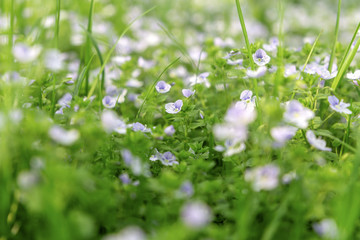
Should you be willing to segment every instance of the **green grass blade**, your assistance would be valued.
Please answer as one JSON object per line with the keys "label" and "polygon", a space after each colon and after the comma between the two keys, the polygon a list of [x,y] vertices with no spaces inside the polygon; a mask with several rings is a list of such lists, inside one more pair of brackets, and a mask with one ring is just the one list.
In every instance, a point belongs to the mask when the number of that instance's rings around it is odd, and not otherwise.
{"label": "green grass blade", "polygon": [[332,90],[335,91],[346,70],[347,70],[355,56],[360,45],[360,38],[355,45],[355,46],[351,51],[343,64],[340,69],[331,87]]}
{"label": "green grass blade", "polygon": [[340,69],[341,67],[344,63],[348,54],[351,49],[353,42],[354,42],[358,32],[360,28],[360,21],[359,24],[358,24],[356,29],[354,33],[351,41],[350,42],[350,43],[347,48],[341,62],[340,63],[338,68]]}
{"label": "green grass blade", "polygon": [[[84,64],[85,62],[86,66],[89,61],[91,54],[91,50],[90,37],[92,32],[92,28],[94,9],[94,0],[91,0],[89,13],[88,18],[88,23],[87,30],[86,32],[90,34],[87,34],[87,35],[85,47],[85,57]],[[85,83],[85,92],[86,94],[88,93],[89,79],[89,75],[87,71],[85,78],[86,78]]]}
{"label": "green grass blade", "polygon": [[98,82],[100,74],[104,71],[105,67],[117,45],[117,44],[122,37],[129,31],[131,27],[136,21],[144,16],[156,8],[156,6],[155,6],[146,11],[137,17],[127,25],[127,26],[123,31],[118,39],[110,50],[107,55],[95,80],[89,92],[87,97],[90,98],[90,97],[94,92]]}
{"label": "green grass blade", "polygon": [[141,112],[146,101],[150,95],[152,91],[155,87],[155,86],[165,72],[168,72],[166,71],[177,62],[179,61],[181,57],[178,57],[178,58],[174,60],[168,65],[166,67],[160,74],[149,89],[137,113],[136,118],[137,120]]}
{"label": "green grass blade", "polygon": [[91,63],[95,55],[93,55],[90,59],[87,65],[87,66],[84,67],[76,81],[76,84],[74,89],[73,96],[78,96],[80,91],[81,86],[87,74]]}
{"label": "green grass blade", "polygon": [[56,6],[55,23],[55,47],[58,48],[59,44],[59,39],[60,23],[60,16],[61,4],[61,0],[56,0]]}
{"label": "green grass blade", "polygon": [[340,17],[341,9],[341,0],[338,1],[338,6],[337,17],[335,29],[335,36],[332,50],[330,58],[329,65],[328,69],[330,73],[332,72],[332,68],[335,56],[336,45],[337,43],[339,28]]}

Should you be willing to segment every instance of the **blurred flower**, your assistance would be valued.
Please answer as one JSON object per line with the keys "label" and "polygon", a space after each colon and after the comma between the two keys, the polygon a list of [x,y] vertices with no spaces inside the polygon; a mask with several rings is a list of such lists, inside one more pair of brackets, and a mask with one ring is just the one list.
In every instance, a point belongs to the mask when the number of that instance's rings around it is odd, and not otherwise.
{"label": "blurred flower", "polygon": [[297,176],[296,172],[292,172],[294,171],[290,172],[286,174],[283,175],[282,179],[282,183],[284,184],[288,184],[292,181],[297,178]]}
{"label": "blurred flower", "polygon": [[267,70],[268,69],[264,66],[263,66],[259,67],[259,68],[255,70],[247,69],[247,72],[246,73],[248,77],[253,78],[259,78],[265,75],[265,74]]}
{"label": "blurred flower", "polygon": [[167,127],[164,129],[165,134],[169,136],[171,136],[175,133],[175,129],[173,125],[171,125]]}
{"label": "blurred flower", "polygon": [[138,131],[145,132],[151,132],[151,129],[145,127],[142,123],[136,122],[132,124],[132,130],[136,132]]}
{"label": "blurred flower", "polygon": [[104,106],[105,107],[110,109],[115,107],[116,103],[116,99],[110,96],[105,96],[102,100],[102,102]]}
{"label": "blurred flower", "polygon": [[297,131],[297,128],[290,126],[278,126],[280,127],[275,127],[271,129],[271,135],[275,141],[276,143],[276,147],[280,147],[284,145],[287,141],[294,137]]}
{"label": "blurred flower", "polygon": [[211,220],[212,216],[210,208],[205,204],[200,202],[189,202],[184,205],[181,211],[181,218],[185,225],[191,228],[201,228],[206,226]]}
{"label": "blurred flower", "polygon": [[338,229],[336,223],[333,219],[323,219],[322,221],[313,224],[313,228],[314,230],[320,237],[328,239],[337,239],[338,235]]}
{"label": "blurred flower", "polygon": [[326,147],[326,141],[321,139],[320,137],[318,140],[313,132],[314,131],[308,130],[306,133],[306,137],[308,141],[311,145],[317,149],[324,151],[331,151],[331,148]]}
{"label": "blurred flower", "polygon": [[271,52],[276,51],[278,46],[279,46],[279,41],[277,37],[272,37],[271,39],[270,37],[270,41],[269,44],[263,44],[263,48],[267,51]]}
{"label": "blurred flower", "polygon": [[129,226],[122,230],[118,233],[109,234],[102,238],[102,240],[146,240],[146,236],[142,229],[136,226]]}
{"label": "blurred flower", "polygon": [[139,56],[138,62],[138,66],[145,69],[150,69],[154,67],[155,66],[155,62],[151,60],[145,60],[144,58],[140,57]]}
{"label": "blurred flower", "polygon": [[28,63],[33,61],[36,60],[40,53],[42,48],[39,46],[38,45],[32,46],[31,47],[23,43],[18,43],[16,44],[15,44],[12,51],[14,56],[16,59],[18,61],[22,63]]}
{"label": "blurred flower", "polygon": [[255,63],[259,66],[264,66],[270,62],[270,58],[263,49],[258,49],[253,55],[253,59]]}
{"label": "blurred flower", "polygon": [[34,171],[23,171],[19,173],[17,177],[17,183],[21,189],[27,190],[33,187],[40,182],[40,177],[38,172]]}
{"label": "blurred flower", "polygon": [[119,178],[122,182],[122,183],[126,185],[131,183],[131,179],[130,179],[128,174],[126,173],[124,173],[120,175]]}
{"label": "blurred flower", "polygon": [[167,103],[165,106],[166,112],[171,114],[175,114],[179,112],[180,112],[181,109],[183,105],[183,101],[182,100],[178,100],[174,103]]}
{"label": "blurred flower", "polygon": [[199,74],[197,77],[195,76],[190,77],[188,80],[190,84],[190,86],[194,86],[196,84],[201,84],[205,85],[205,87],[209,88],[211,85],[208,79],[207,78],[210,74],[209,72],[206,72]]}
{"label": "blurred flower", "polygon": [[72,95],[70,93],[66,93],[63,97],[58,100],[58,104],[63,107],[67,107],[70,108],[70,104],[72,99]]}
{"label": "blurred flower", "polygon": [[330,107],[337,112],[342,113],[348,114],[352,114],[352,111],[347,108],[351,105],[347,103],[342,102],[344,101],[342,99],[340,103],[339,100],[337,97],[333,96],[329,96],[328,98],[329,104],[330,102]]}
{"label": "blurred flower", "polygon": [[299,102],[297,100],[293,100],[289,102],[288,102],[286,106],[286,111],[284,114],[284,120],[289,123],[294,125],[299,128],[303,129],[307,128],[308,124],[308,121],[314,118],[315,114],[309,109],[305,107]]}
{"label": "blurred flower", "polygon": [[102,125],[106,132],[110,133],[114,131],[120,134],[125,134],[126,132],[127,127],[125,122],[124,122],[120,119],[117,116],[114,112],[105,110],[102,114],[101,117],[101,119]]}
{"label": "blurred flower", "polygon": [[277,166],[272,164],[271,164],[266,165],[261,167],[257,167],[246,171],[245,174],[245,180],[249,182],[252,182],[252,186],[254,190],[255,191],[268,190],[272,190],[278,186],[279,179],[278,178],[280,171],[280,170]]}
{"label": "blurred flower", "polygon": [[56,126],[51,127],[49,131],[49,135],[55,142],[68,146],[73,144],[80,136],[79,132],[75,129],[69,130],[68,131],[59,126],[58,126],[54,125]]}
{"label": "blurred flower", "polygon": [[192,95],[196,92],[189,89],[182,89],[182,93],[184,97],[188,98],[192,96]]}
{"label": "blurred flower", "polygon": [[180,187],[179,192],[181,195],[185,195],[187,197],[191,197],[194,193],[194,191],[192,183],[189,181],[185,181],[185,183],[184,181]]}
{"label": "blurred flower", "polygon": [[166,93],[170,91],[171,87],[172,86],[164,81],[159,81],[156,85],[155,87],[157,91],[157,92],[162,93]]}
{"label": "blurred flower", "polygon": [[130,150],[126,149],[122,149],[124,150],[121,150],[121,155],[124,161],[125,165],[131,169],[133,174],[137,176],[141,175],[142,174],[147,174],[146,168],[148,167],[144,164],[142,164],[141,159],[138,157],[133,155]]}
{"label": "blurred flower", "polygon": [[171,166],[175,164],[178,165],[179,163],[180,162],[176,161],[176,157],[170,152],[168,151],[162,154],[163,153],[158,152],[157,148],[156,150],[155,148],[155,154],[150,156],[149,160],[150,159],[152,161],[160,161],[163,165],[167,166]]}
{"label": "blurred flower", "polygon": [[252,97],[253,93],[251,90],[245,90],[241,93],[240,98],[243,101],[237,102],[235,106],[238,108],[244,108],[249,111],[253,111],[255,109],[256,103],[256,96]]}
{"label": "blurred flower", "polygon": [[284,77],[287,77],[292,76],[297,74],[298,72],[295,65],[285,65]]}
{"label": "blurred flower", "polygon": [[64,69],[64,63],[66,56],[57,50],[55,49],[49,49],[51,50],[47,50],[45,54],[45,67],[52,71],[57,72]]}
{"label": "blurred flower", "polygon": [[360,78],[360,70],[357,70],[353,73],[347,73],[346,77],[351,80],[359,80]]}

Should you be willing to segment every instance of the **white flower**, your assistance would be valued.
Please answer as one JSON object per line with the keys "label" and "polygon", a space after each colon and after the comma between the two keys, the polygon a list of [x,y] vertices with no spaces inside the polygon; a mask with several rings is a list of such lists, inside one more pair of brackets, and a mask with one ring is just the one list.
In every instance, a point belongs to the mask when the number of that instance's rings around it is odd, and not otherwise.
{"label": "white flower", "polygon": [[80,136],[79,132],[75,129],[69,130],[68,131],[59,126],[58,126],[54,125],[56,126],[51,127],[49,131],[49,136],[56,142],[67,146],[71,145],[76,141],[77,141]]}
{"label": "white flower", "polygon": [[111,111],[104,111],[101,116],[102,125],[105,131],[109,133],[113,132],[114,131],[120,134],[125,134],[127,128],[126,123],[119,119],[115,113]]}
{"label": "white flower", "polygon": [[181,109],[183,105],[183,101],[182,100],[178,100],[174,103],[167,103],[165,106],[166,112],[171,114],[175,114],[179,112],[180,112]]}
{"label": "white flower", "polygon": [[306,133],[306,137],[308,141],[311,145],[317,149],[324,151],[331,151],[331,148],[326,147],[326,141],[321,139],[320,137],[318,140],[313,132],[314,131],[308,130]]}
{"label": "white flower", "polygon": [[155,87],[157,91],[157,92],[162,93],[166,93],[170,91],[171,87],[172,86],[164,81],[159,81],[156,85]]}
{"label": "white flower", "polygon": [[13,54],[17,61],[18,61],[22,63],[28,63],[34,61],[39,55],[41,51],[41,47],[37,45],[31,47],[23,43],[17,43],[16,45],[15,43],[13,50],[12,49]]}
{"label": "white flower", "polygon": [[333,219],[323,219],[322,221],[313,224],[313,228],[316,233],[323,238],[330,239],[337,239],[338,235],[338,229],[336,223]]}
{"label": "white flower", "polygon": [[357,70],[353,73],[349,73],[345,76],[349,79],[352,80],[359,80],[360,78],[360,70]]}
{"label": "white flower", "polygon": [[309,109],[305,107],[299,102],[296,100],[291,100],[286,106],[286,111],[284,114],[284,120],[289,123],[294,125],[299,128],[303,129],[307,128],[308,124],[308,121],[314,118],[315,114]]}
{"label": "white flower", "polygon": [[259,78],[265,75],[266,71],[267,71],[267,67],[263,66],[262,66],[257,69],[253,71],[254,70],[249,69],[248,68],[246,73],[248,77],[253,78]]}
{"label": "white flower", "polygon": [[66,58],[66,56],[57,50],[55,49],[49,49],[45,54],[45,67],[52,71],[57,72],[63,69],[64,67],[64,62]]}
{"label": "white flower", "polygon": [[259,66],[264,66],[270,62],[270,58],[263,49],[258,49],[253,55],[253,59],[255,63]]}
{"label": "white flower", "polygon": [[181,212],[181,217],[184,224],[191,228],[200,228],[206,226],[211,220],[212,216],[211,211],[209,207],[203,203],[199,202],[191,202],[184,205]]}
{"label": "white flower", "polygon": [[279,180],[278,177],[280,173],[280,170],[276,165],[270,164],[267,165],[248,170],[245,173],[245,180],[251,182],[252,182],[252,186],[255,192],[256,191],[267,190],[271,190],[275,189],[278,185]]}

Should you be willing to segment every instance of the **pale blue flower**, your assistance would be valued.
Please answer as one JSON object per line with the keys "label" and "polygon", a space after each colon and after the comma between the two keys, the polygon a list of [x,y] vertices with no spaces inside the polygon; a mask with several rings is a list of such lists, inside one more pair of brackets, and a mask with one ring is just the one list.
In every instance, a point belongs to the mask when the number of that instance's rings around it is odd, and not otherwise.
{"label": "pale blue flower", "polygon": [[263,49],[258,49],[253,55],[253,59],[255,63],[259,66],[264,66],[270,62],[270,58]]}
{"label": "pale blue flower", "polygon": [[192,183],[189,181],[185,181],[180,187],[180,193],[184,194],[188,197],[191,197],[194,193],[194,191]]}
{"label": "pale blue flower", "polygon": [[173,125],[171,125],[167,127],[164,129],[165,134],[169,136],[171,136],[175,133],[175,129]]}
{"label": "pale blue flower", "polygon": [[164,153],[163,152],[161,160],[159,161],[161,161],[163,165],[167,166],[171,166],[175,164],[177,164],[178,166],[179,162],[177,160],[176,162],[176,157],[170,152],[168,151]]}
{"label": "pale blue flower", "polygon": [[270,41],[269,44],[263,44],[264,49],[267,51],[271,52],[276,51],[278,46],[279,46],[279,41],[277,37],[272,37],[271,39],[270,37]]}
{"label": "pale blue flower", "polygon": [[298,73],[298,72],[295,65],[285,65],[284,77],[289,77],[295,75],[299,74]]}
{"label": "pale blue flower", "polygon": [[278,147],[279,147],[283,146],[286,142],[294,137],[297,131],[297,128],[290,126],[278,126],[280,127],[275,127],[271,129],[271,135],[275,141],[276,142],[275,146]]}
{"label": "pale blue flower", "polygon": [[331,151],[331,148],[326,147],[326,141],[319,138],[317,139],[313,131],[309,130],[306,132],[306,136],[307,140],[310,144],[311,145],[317,149],[321,150],[322,151]]}
{"label": "pale blue flower", "polygon": [[323,220],[317,223],[314,223],[313,226],[314,231],[321,237],[327,239],[337,239],[338,237],[338,229],[336,223],[333,219],[323,219]]}
{"label": "pale blue flower", "polygon": [[347,73],[346,77],[351,80],[359,80],[360,78],[360,70],[356,70],[355,72],[351,73]]}
{"label": "pale blue flower", "polygon": [[38,45],[33,46],[29,46],[23,43],[16,43],[13,48],[12,52],[16,60],[22,63],[29,63],[35,60],[36,60],[40,53],[42,48]]}
{"label": "pale blue flower", "polygon": [[183,96],[187,98],[191,97],[191,96],[196,92],[189,89],[183,89],[182,92]]}
{"label": "pale blue flower", "polygon": [[152,130],[148,128],[141,123],[137,122],[136,122],[132,124],[132,130],[136,132],[138,131],[145,132],[149,132]]}
{"label": "pale blue flower", "polygon": [[208,206],[201,202],[189,202],[191,203],[186,203],[183,207],[181,211],[181,218],[185,225],[191,228],[201,228],[206,226],[211,220],[212,216],[210,208]]}
{"label": "pale blue flower", "polygon": [[155,87],[157,91],[157,92],[162,93],[166,93],[170,91],[171,87],[172,86],[164,81],[159,81],[156,85]]}
{"label": "pale blue flower", "polygon": [[264,166],[248,170],[245,173],[245,181],[251,182],[253,190],[256,191],[267,190],[267,191],[275,189],[278,186],[279,180],[280,169],[275,165],[273,164],[269,164]]}
{"label": "pale blue flower", "polygon": [[286,106],[286,110],[284,114],[284,120],[288,123],[293,124],[297,127],[303,129],[307,128],[308,127],[308,123],[315,115],[311,110],[305,107],[299,102],[296,100],[291,100]]}
{"label": "pale blue flower", "polygon": [[116,99],[110,96],[105,96],[102,100],[102,102],[104,106],[105,107],[111,109],[109,108],[114,108],[116,104]]}
{"label": "pale blue flower", "polygon": [[166,112],[171,114],[175,114],[179,112],[180,112],[181,109],[183,105],[183,101],[182,100],[178,100],[174,103],[167,103],[165,106]]}
{"label": "pale blue flower", "polygon": [[71,145],[78,140],[80,136],[79,132],[75,129],[70,130],[66,130],[59,126],[58,126],[54,125],[56,126],[51,127],[49,131],[49,135],[51,139],[60,144],[67,146]]}
{"label": "pale blue flower", "polygon": [[106,132],[110,133],[114,131],[120,134],[125,134],[127,130],[127,126],[126,123],[119,118],[118,117],[114,112],[110,111],[104,111],[101,116],[101,120],[102,124],[103,127]]}
{"label": "pale blue flower", "polygon": [[267,70],[268,69],[264,66],[263,66],[259,67],[259,68],[255,70],[247,69],[247,72],[246,73],[248,77],[253,78],[259,78],[265,75],[265,74]]}
{"label": "pale blue flower", "polygon": [[122,182],[123,184],[127,185],[131,183],[131,180],[128,174],[126,173],[124,173],[120,175],[119,178]]}
{"label": "pale blue flower", "polygon": [[339,100],[337,97],[333,96],[329,96],[328,98],[329,104],[330,102],[330,107],[335,111],[340,113],[351,114],[352,114],[352,111],[347,108],[351,105],[347,103],[342,102],[344,101],[342,99],[340,103]]}

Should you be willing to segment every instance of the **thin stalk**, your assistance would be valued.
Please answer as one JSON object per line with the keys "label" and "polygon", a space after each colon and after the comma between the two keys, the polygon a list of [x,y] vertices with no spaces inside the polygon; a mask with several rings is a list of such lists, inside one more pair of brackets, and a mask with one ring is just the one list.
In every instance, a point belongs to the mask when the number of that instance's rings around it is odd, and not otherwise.
{"label": "thin stalk", "polygon": [[277,55],[279,63],[279,68],[276,74],[275,82],[274,95],[274,96],[278,96],[279,90],[279,85],[281,84],[283,76],[283,51],[284,37],[283,30],[284,10],[284,4],[283,0],[279,0],[279,12],[280,18],[279,29],[279,33],[278,37],[279,41],[278,51]]}
{"label": "thin stalk", "polygon": [[[92,32],[93,15],[94,11],[94,0],[91,0],[89,14],[88,18],[87,35],[85,47],[85,59],[84,64],[87,65],[90,59],[91,53],[91,47],[90,36]],[[85,78],[85,92],[86,96],[88,94],[89,82],[89,73],[87,70]]]}
{"label": "thin stalk", "polygon": [[328,70],[331,74],[332,70],[333,62],[334,62],[336,46],[338,37],[339,29],[340,16],[341,10],[341,0],[338,1],[338,6],[337,17],[335,29],[335,37],[333,45],[332,52],[330,58],[328,69]]}
{"label": "thin stalk", "polygon": [[125,29],[123,31],[120,36],[115,43],[108,53],[95,80],[88,94],[87,95],[88,100],[94,92],[99,80],[100,75],[105,69],[106,65],[110,59],[110,58],[116,47],[121,38],[123,37],[134,23],[135,22],[139,19],[147,14],[156,8],[157,7],[154,7],[146,11],[129,23]]}
{"label": "thin stalk", "polygon": [[[250,45],[247,32],[245,23],[239,0],[235,0],[235,1],[237,8],[238,15],[241,26],[245,41],[248,53],[248,56],[250,63],[251,70],[254,70],[255,68],[254,62],[252,58],[252,54]],[[253,83],[256,96],[256,106],[258,106],[259,95],[258,90],[257,78],[253,78]]]}
{"label": "thin stalk", "polygon": [[60,22],[60,16],[61,4],[61,0],[56,0],[56,6],[55,23],[55,47],[58,48],[59,44],[59,38]]}
{"label": "thin stalk", "polygon": [[[321,31],[314,42],[310,51],[308,55],[303,68],[299,75],[298,79],[297,79],[298,81],[301,77],[301,75],[304,71],[311,57],[317,43],[323,31]],[[294,91],[292,96],[291,98],[292,100],[295,96],[296,91]]]}

